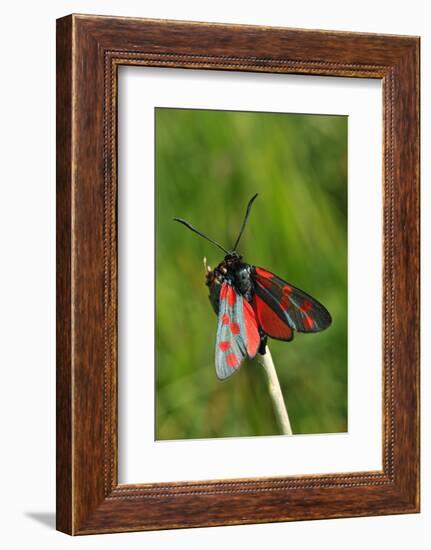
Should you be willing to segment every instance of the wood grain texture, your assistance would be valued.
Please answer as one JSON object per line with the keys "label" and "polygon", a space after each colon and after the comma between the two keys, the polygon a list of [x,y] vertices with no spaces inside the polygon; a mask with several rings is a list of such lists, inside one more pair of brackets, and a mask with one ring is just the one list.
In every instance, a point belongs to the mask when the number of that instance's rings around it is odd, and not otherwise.
{"label": "wood grain texture", "polygon": [[[338,32],[72,15],[57,21],[57,362],[57,528],[63,532],[75,534],[248,523],[414,512],[419,510],[419,48],[419,38]],[[363,77],[383,80],[384,123],[383,192],[384,196],[383,335],[383,471],[199,482],[118,485],[117,470],[117,124],[117,68],[121,64],[275,73]]]}
{"label": "wood grain texture", "polygon": [[56,89],[57,111],[56,145],[57,149],[56,176],[57,183],[56,204],[57,217],[56,246],[57,275],[56,286],[56,331],[57,353],[56,402],[56,436],[57,440],[56,455],[57,470],[56,483],[56,520],[58,529],[70,533],[72,529],[72,468],[72,381],[72,350],[71,346],[72,332],[71,318],[72,314],[71,264],[72,258],[71,244],[72,222],[71,183],[72,151],[71,110],[72,100],[72,50],[71,27],[67,20],[60,20],[57,24],[57,85]]}

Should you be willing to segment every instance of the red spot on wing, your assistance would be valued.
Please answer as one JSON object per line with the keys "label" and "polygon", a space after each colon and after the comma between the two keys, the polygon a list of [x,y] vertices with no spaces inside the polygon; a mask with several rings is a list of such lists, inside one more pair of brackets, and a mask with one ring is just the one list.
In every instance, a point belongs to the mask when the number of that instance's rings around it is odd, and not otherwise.
{"label": "red spot on wing", "polygon": [[310,329],[314,328],[315,324],[315,323],[312,317],[308,315],[305,315],[304,318],[304,323],[307,328]]}
{"label": "red spot on wing", "polygon": [[220,291],[219,298],[220,300],[224,300],[226,297],[229,287],[230,286],[226,283],[223,283],[223,284]]}
{"label": "red spot on wing", "polygon": [[292,340],[292,330],[288,324],[282,321],[274,311],[256,294],[255,296],[253,305],[258,323],[266,334],[271,337],[283,340]]}
{"label": "red spot on wing", "polygon": [[234,335],[238,335],[240,332],[240,327],[237,323],[233,322],[230,325],[231,330]]}
{"label": "red spot on wing", "polygon": [[227,295],[227,299],[228,305],[232,307],[236,302],[236,294],[234,289],[230,286],[228,288]]}
{"label": "red spot on wing", "polygon": [[263,287],[267,289],[268,289],[272,288],[273,284],[271,279],[269,278],[259,278],[259,284]]}
{"label": "red spot on wing", "polygon": [[283,295],[287,295],[287,296],[293,292],[293,288],[292,287],[288,285],[284,285],[282,289],[282,291]]}
{"label": "red spot on wing", "polygon": [[286,310],[291,306],[291,303],[287,295],[283,294],[279,302],[280,307],[285,311]]}
{"label": "red spot on wing", "polygon": [[230,347],[230,342],[226,341],[220,341],[219,343],[219,347],[222,352],[226,352]]}
{"label": "red spot on wing", "polygon": [[274,276],[274,274],[259,267],[256,267],[256,273],[262,277],[265,278],[273,278]]}
{"label": "red spot on wing", "polygon": [[238,359],[234,353],[230,353],[226,358],[227,365],[233,368],[235,368],[238,364]]}
{"label": "red spot on wing", "polygon": [[222,323],[225,324],[229,324],[230,322],[229,316],[226,314],[224,314],[222,318]]}
{"label": "red spot on wing", "polygon": [[246,346],[248,355],[252,358],[255,356],[258,350],[260,342],[260,337],[258,331],[258,327],[256,317],[253,309],[249,303],[244,299],[243,302],[243,314],[245,330],[245,334]]}
{"label": "red spot on wing", "polygon": [[304,301],[301,305],[299,309],[303,312],[306,312],[312,310],[313,306],[312,305],[308,300],[304,300]]}

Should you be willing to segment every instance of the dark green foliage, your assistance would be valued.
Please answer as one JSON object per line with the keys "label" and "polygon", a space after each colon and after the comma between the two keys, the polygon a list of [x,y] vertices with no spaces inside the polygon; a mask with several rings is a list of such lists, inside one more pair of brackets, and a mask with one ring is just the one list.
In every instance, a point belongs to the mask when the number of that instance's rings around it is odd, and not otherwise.
{"label": "dark green foliage", "polygon": [[295,433],[341,432],[347,430],[347,117],[166,109],[157,109],[156,118],[156,439],[167,439],[265,435],[277,434],[278,430],[267,388],[265,374],[256,361],[247,361],[236,375],[222,383],[216,377],[214,363],[216,317],[208,299],[208,290],[204,283],[203,256],[213,268],[221,260],[224,253],[171,219],[176,216],[184,218],[227,248],[232,247],[240,227],[247,202],[255,192],[259,193],[239,248],[244,260],[272,271],[322,302],[331,312],[334,324],[326,331],[313,335],[296,334],[292,343],[269,341]]}

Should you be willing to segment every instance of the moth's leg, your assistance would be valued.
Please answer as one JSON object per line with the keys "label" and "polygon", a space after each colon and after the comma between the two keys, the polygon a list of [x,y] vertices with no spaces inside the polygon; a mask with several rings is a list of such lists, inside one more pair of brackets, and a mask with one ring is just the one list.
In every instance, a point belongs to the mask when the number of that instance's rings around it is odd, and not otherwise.
{"label": "moth's leg", "polygon": [[206,284],[209,288],[209,299],[215,313],[218,315],[219,307],[219,296],[222,283],[223,279],[217,269],[216,267],[213,271],[208,269],[206,276]]}
{"label": "moth's leg", "polygon": [[259,328],[260,339],[260,343],[258,351],[259,354],[264,355],[265,355],[266,351],[267,339],[267,335]]}

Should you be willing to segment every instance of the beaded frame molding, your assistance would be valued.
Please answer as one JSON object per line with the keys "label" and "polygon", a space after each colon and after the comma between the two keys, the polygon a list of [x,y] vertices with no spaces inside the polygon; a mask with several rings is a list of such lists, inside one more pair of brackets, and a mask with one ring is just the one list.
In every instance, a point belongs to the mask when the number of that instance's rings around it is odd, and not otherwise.
{"label": "beaded frame molding", "polygon": [[[57,529],[69,534],[82,534],[405,513],[419,512],[419,37],[415,37],[124,18],[83,15],[71,15],[57,20]],[[383,235],[384,249],[382,271],[383,297],[383,430],[381,471],[269,478],[127,485],[118,483],[117,384],[117,66],[124,65],[333,76],[381,79],[383,92]]]}

